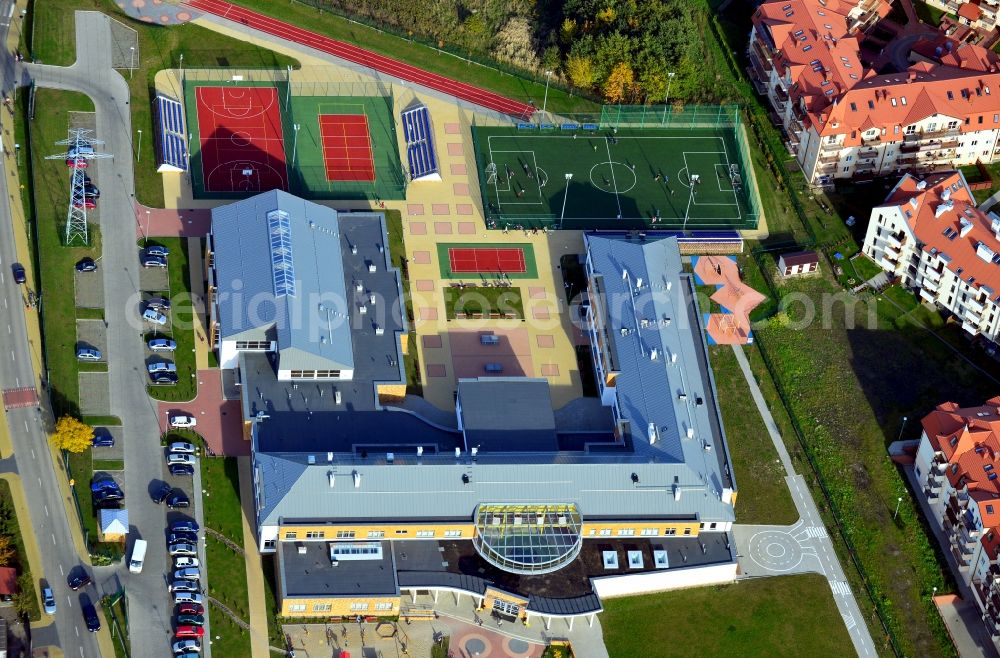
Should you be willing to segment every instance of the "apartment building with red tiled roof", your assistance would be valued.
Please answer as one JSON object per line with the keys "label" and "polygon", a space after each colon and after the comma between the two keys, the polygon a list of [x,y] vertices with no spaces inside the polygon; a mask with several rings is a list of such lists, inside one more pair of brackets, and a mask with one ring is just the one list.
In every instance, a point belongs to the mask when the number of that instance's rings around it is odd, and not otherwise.
{"label": "apartment building with red tiled roof", "polygon": [[790,147],[811,185],[830,185],[837,179],[870,178],[909,171],[933,171],[1000,158],[1000,67],[995,56],[985,50],[944,39],[928,50],[928,44],[920,44],[916,63],[904,72],[880,75],[860,62],[860,39],[863,29],[888,11],[888,3],[817,0],[777,1],[761,5],[754,15],[749,51],[752,77],[759,92],[766,94],[784,127]]}
{"label": "apartment building with red tiled roof", "polygon": [[962,408],[952,402],[943,403],[922,419],[922,431],[914,467],[918,488],[916,493],[924,498],[931,510],[930,521],[942,531],[946,541],[942,548],[950,555],[955,577],[970,586],[982,614],[983,621],[996,647],[1000,650],[1000,397],[994,397],[980,407]]}
{"label": "apartment building with red tiled roof", "polygon": [[903,176],[882,205],[873,208],[862,251],[907,288],[915,291],[921,299],[951,314],[968,334],[997,342],[1000,337],[1000,217],[977,210],[973,196],[961,172],[952,171],[929,174],[921,178],[908,174]]}
{"label": "apartment building with red tiled roof", "polygon": [[922,0],[927,4],[957,16],[958,23],[979,30],[984,33],[988,32],[996,27],[1000,10],[1000,0]]}

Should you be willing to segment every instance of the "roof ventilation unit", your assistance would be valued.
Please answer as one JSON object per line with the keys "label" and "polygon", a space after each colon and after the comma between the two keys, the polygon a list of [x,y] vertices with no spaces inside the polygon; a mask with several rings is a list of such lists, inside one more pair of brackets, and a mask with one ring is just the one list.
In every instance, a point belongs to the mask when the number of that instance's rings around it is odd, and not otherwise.
{"label": "roof ventilation unit", "polygon": [[391,465],[394,461],[394,453],[390,452],[386,452],[386,462]]}
{"label": "roof ventilation unit", "polygon": [[417,454],[418,457],[422,457],[424,448],[422,447],[424,446],[417,446],[416,450]]}
{"label": "roof ventilation unit", "polygon": [[331,489],[335,487],[335,475],[333,471],[329,471],[327,475],[328,475],[328,485]]}
{"label": "roof ventilation unit", "polygon": [[951,200],[947,200],[939,204],[935,209],[935,218],[939,218],[946,212],[954,209],[954,202]]}
{"label": "roof ventilation unit", "polygon": [[353,480],[355,488],[360,488],[361,484],[361,475],[356,469],[353,473]]}
{"label": "roof ventilation unit", "polygon": [[316,463],[316,456],[311,454],[307,456],[307,461],[309,465],[315,465]]}
{"label": "roof ventilation unit", "polygon": [[297,551],[299,555],[305,555],[307,552],[307,547],[302,543],[298,543],[297,546]]}
{"label": "roof ventilation unit", "polygon": [[950,200],[952,191],[950,187],[946,187],[942,192],[941,195],[942,200],[946,201]]}
{"label": "roof ventilation unit", "polygon": [[961,218],[959,236],[965,238],[972,229],[974,225],[971,221],[965,218]]}
{"label": "roof ventilation unit", "polygon": [[654,422],[650,422],[648,425],[648,436],[650,444],[652,445],[656,443],[658,439],[658,430]]}
{"label": "roof ventilation unit", "polygon": [[454,451],[456,459],[460,458],[461,454],[461,448],[456,446]]}

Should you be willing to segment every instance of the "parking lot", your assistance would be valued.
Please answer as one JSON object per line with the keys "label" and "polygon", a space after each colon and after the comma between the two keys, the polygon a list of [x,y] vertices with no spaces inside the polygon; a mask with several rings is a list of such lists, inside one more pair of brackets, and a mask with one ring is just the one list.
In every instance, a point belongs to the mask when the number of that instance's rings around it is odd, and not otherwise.
{"label": "parking lot", "polygon": [[145,291],[169,291],[169,280],[167,268],[151,268],[143,267],[140,271],[140,288]]}
{"label": "parking lot", "polygon": [[102,355],[101,362],[106,362],[107,347],[105,322],[102,320],[83,320],[77,319],[76,324],[77,347],[93,348],[99,350]]}
{"label": "parking lot", "polygon": [[103,278],[99,270],[92,272],[83,272],[75,271],[74,275],[75,293],[75,305],[79,308],[100,308],[104,306],[104,301]]}
{"label": "parking lot", "polygon": [[91,416],[110,415],[109,389],[109,377],[107,372],[80,372],[79,376],[80,408],[82,415]]}
{"label": "parking lot", "polygon": [[123,429],[119,426],[99,426],[94,428],[95,432],[95,437],[106,436],[111,436],[115,444],[112,446],[96,446],[92,448],[92,456],[95,461],[118,460],[124,460],[123,435]]}

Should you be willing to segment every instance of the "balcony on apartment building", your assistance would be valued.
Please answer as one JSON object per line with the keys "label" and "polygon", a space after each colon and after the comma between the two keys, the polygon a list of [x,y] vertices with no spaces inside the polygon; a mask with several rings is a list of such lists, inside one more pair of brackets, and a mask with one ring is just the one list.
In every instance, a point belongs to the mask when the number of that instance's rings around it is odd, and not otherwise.
{"label": "balcony on apartment building", "polygon": [[973,589],[979,600],[983,613],[982,618],[988,630],[994,635],[1000,634],[1000,587],[998,587],[996,572],[996,565],[992,565],[985,579],[973,579]]}
{"label": "balcony on apartment building", "polygon": [[967,298],[964,302],[964,306],[969,310],[973,311],[977,315],[981,314],[986,308],[984,304],[977,300],[972,298]]}
{"label": "balcony on apartment building", "polygon": [[925,301],[929,303],[936,303],[937,299],[937,294],[936,289],[931,289],[926,286],[926,280],[924,283],[924,287],[921,287],[919,291],[919,296]]}
{"label": "balcony on apartment building", "polygon": [[[925,493],[933,494],[934,499],[938,497],[943,489],[945,478],[945,471],[948,463],[935,460],[931,465],[927,475]],[[929,499],[932,496],[928,495]]]}
{"label": "balcony on apartment building", "polygon": [[783,89],[781,85],[776,84],[773,88],[773,94],[775,98],[781,106],[788,102],[789,98],[787,92]]}
{"label": "balcony on apartment building", "polygon": [[818,158],[818,162],[822,165],[837,164],[841,159],[839,154],[834,153],[834,154],[822,156],[822,155]]}
{"label": "balcony on apartment building", "polygon": [[977,323],[978,323],[978,320],[971,322],[967,320],[963,320],[963,322],[961,326],[962,330],[969,334],[971,336],[977,336],[981,333]]}
{"label": "balcony on apartment building", "polygon": [[871,148],[862,148],[858,153],[859,159],[871,159],[877,157],[879,152],[877,149]]}

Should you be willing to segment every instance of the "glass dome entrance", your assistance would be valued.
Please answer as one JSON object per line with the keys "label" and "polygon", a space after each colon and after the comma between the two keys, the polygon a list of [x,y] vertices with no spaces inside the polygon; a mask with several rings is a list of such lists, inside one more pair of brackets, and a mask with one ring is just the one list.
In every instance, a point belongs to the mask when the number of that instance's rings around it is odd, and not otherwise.
{"label": "glass dome entrance", "polygon": [[481,556],[491,564],[508,572],[527,575],[548,573],[557,570],[572,561],[578,554],[582,545],[582,518],[575,504],[484,504],[478,506],[475,517],[476,533],[474,539],[474,545]]}

